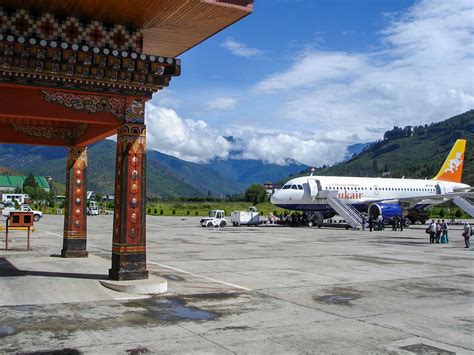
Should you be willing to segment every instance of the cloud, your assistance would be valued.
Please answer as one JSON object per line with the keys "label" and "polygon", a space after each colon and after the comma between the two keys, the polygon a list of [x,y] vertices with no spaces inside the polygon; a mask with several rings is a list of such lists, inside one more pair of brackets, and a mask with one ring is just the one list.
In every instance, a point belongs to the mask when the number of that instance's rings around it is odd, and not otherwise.
{"label": "cloud", "polygon": [[[369,52],[321,51],[315,46],[296,51],[285,68],[266,76],[243,94],[233,91],[239,102],[230,95],[206,102],[206,107],[218,113],[208,112],[208,119],[217,123],[222,110],[235,110],[235,121],[230,117],[216,129],[203,121],[181,118],[176,111],[181,107],[162,104],[158,107],[147,104],[148,147],[189,161],[202,162],[215,158],[261,159],[268,162],[284,164],[291,159],[310,165],[330,164],[344,159],[347,145],[367,142],[381,138],[384,131],[395,126],[423,124],[441,120],[474,108],[474,49],[472,16],[473,8],[471,0],[448,2],[441,0],[424,0],[416,3],[406,11],[385,17],[387,24],[379,34],[378,49]],[[222,45],[238,55],[251,57],[261,52],[228,38]]]}
{"label": "cloud", "polygon": [[214,129],[210,128],[203,120],[197,120],[183,119],[172,109],[159,107],[147,102],[146,111],[147,133],[147,148],[159,151],[187,161],[196,162],[204,162],[215,157],[226,159],[228,154],[231,144]]}
{"label": "cloud", "polygon": [[[151,103],[147,103],[146,111],[147,133],[147,148],[157,150],[184,160],[199,163],[203,163],[215,158],[257,159],[282,165],[287,164],[289,159],[308,164],[313,163],[316,155],[320,164],[328,164],[344,155],[346,147],[352,137],[347,137],[344,131],[323,132],[309,135],[261,129],[228,129],[220,131],[207,125],[203,120],[197,120],[183,119],[172,109],[156,106]],[[337,150],[332,146],[335,142],[339,143]]]}
{"label": "cloud", "polygon": [[[472,0],[460,0],[452,3],[441,0],[419,1],[404,13],[394,15],[384,30],[379,33],[380,41],[378,50],[370,52],[319,51],[313,48],[295,54],[293,62],[285,69],[267,76],[253,86],[253,94],[261,100],[269,97],[278,98],[279,103],[274,115],[281,121],[290,121],[296,126],[304,126],[313,131],[331,131],[343,129],[348,133],[355,133],[364,141],[380,138],[380,132],[390,128],[394,125],[414,125],[438,121],[474,108],[474,50],[472,13],[473,9]],[[313,162],[318,163],[319,159],[316,154]]]}
{"label": "cloud", "polygon": [[261,55],[264,51],[254,48],[250,48],[247,44],[235,41],[235,40],[229,37],[222,44],[221,42],[221,47],[223,47],[230,51],[232,54],[240,57],[244,57],[248,58],[257,56]]}
{"label": "cloud", "polygon": [[222,98],[217,98],[213,100],[206,102],[206,107],[211,110],[231,110],[235,108],[237,103],[237,99],[236,98],[228,97],[220,97]]}

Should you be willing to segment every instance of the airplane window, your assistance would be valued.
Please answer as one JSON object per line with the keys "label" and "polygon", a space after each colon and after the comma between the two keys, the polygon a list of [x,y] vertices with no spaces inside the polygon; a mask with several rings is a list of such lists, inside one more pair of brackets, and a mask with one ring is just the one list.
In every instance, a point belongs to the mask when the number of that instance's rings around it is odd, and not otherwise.
{"label": "airplane window", "polygon": [[297,190],[298,189],[296,185],[291,185],[291,189],[293,189]]}
{"label": "airplane window", "polygon": [[304,190],[303,189],[302,185],[298,185],[298,189],[300,190]]}
{"label": "airplane window", "polygon": [[291,185],[284,185],[282,189],[290,189],[291,187]]}
{"label": "airplane window", "polygon": [[371,186],[370,189],[371,190],[372,190]]}

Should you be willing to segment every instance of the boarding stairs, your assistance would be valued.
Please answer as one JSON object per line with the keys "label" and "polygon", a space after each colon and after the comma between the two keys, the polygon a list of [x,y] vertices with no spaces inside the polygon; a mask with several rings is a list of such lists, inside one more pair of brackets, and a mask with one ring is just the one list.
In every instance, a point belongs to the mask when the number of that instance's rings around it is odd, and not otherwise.
{"label": "boarding stairs", "polygon": [[342,199],[339,199],[336,191],[324,190],[319,193],[320,196],[325,198],[330,207],[334,209],[339,215],[345,218],[345,219],[354,229],[361,228],[363,224],[363,217],[358,210],[353,207],[353,206]]}
{"label": "boarding stairs", "polygon": [[453,202],[459,207],[467,213],[472,217],[474,217],[474,205],[468,198],[461,196],[453,198]]}

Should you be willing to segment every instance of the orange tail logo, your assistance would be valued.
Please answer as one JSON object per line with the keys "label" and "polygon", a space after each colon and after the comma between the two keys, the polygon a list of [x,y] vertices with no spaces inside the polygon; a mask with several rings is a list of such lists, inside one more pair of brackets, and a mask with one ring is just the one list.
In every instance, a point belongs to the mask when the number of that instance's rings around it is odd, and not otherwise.
{"label": "orange tail logo", "polygon": [[453,182],[461,182],[461,178],[462,174],[464,159],[466,144],[466,140],[462,139],[458,139],[455,143],[453,147],[441,168],[437,175],[432,179],[437,180]]}

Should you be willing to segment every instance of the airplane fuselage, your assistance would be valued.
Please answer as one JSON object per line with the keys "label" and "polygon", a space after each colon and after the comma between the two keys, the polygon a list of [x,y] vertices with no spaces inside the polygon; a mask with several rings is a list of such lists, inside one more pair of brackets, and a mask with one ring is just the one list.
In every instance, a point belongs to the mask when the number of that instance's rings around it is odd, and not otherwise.
{"label": "airplane fuselage", "polygon": [[385,202],[412,199],[419,201],[413,205],[419,207],[425,207],[443,202],[443,196],[455,192],[469,191],[472,187],[462,183],[433,180],[409,179],[354,177],[326,176],[305,176],[290,180],[279,190],[272,195],[271,202],[275,205],[289,210],[310,211],[330,211],[331,209],[317,193],[321,191],[333,192],[338,198],[354,206],[360,211],[366,211],[368,206],[372,203],[383,201]]}

